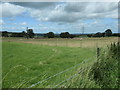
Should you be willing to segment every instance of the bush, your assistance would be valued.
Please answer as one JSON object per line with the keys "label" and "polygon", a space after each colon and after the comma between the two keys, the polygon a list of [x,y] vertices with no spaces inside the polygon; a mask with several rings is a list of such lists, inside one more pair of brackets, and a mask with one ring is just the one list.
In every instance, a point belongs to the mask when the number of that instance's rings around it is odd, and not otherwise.
{"label": "bush", "polygon": [[98,58],[97,63],[96,61],[92,67],[91,68],[91,72],[90,70],[89,77],[94,80],[95,80],[95,82],[101,86],[103,88],[118,88],[118,84],[119,86],[118,81],[119,78],[118,73],[118,58],[120,57],[118,53],[119,53],[120,48],[120,44],[118,43],[113,43],[109,46],[108,47],[108,52],[106,54],[102,52],[102,55]]}

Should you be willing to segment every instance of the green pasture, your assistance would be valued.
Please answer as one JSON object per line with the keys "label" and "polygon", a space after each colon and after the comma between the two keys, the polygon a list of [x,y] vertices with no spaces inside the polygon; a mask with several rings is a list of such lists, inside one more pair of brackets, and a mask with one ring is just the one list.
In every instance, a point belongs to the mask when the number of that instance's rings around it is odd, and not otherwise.
{"label": "green pasture", "polygon": [[[105,47],[111,43],[112,42],[117,42],[119,38],[115,37],[108,37],[106,38],[85,38],[79,39],[81,38],[75,39],[62,39],[58,38],[52,39],[34,39],[14,38],[3,38],[2,45],[2,87],[5,88],[56,88],[69,88],[67,87],[74,88],[99,88],[100,86],[96,84],[94,80],[90,80],[88,77],[88,73],[91,67],[96,61],[96,48],[99,47]],[[54,75],[72,67],[78,65],[76,64],[81,64],[76,67],[67,71],[56,76],[55,76]],[[77,72],[77,76],[73,78],[74,77],[70,78],[70,77],[76,74]],[[53,76],[55,77],[53,77],[47,80],[45,79],[50,77]],[[90,60],[86,62],[82,62],[85,60]],[[104,48],[103,52],[106,49]],[[93,57],[95,58],[90,58]]]}
{"label": "green pasture", "polygon": [[[65,47],[43,46],[34,44],[30,44],[14,42],[4,42],[2,43],[3,47],[2,49],[3,53],[2,62],[2,66],[3,74],[2,72],[3,80],[3,88],[9,88],[28,87],[31,85],[51,76],[75,65],[82,62],[84,60],[92,57],[95,56],[95,51],[92,49],[81,48],[73,47],[75,48],[69,47]],[[46,82],[42,85],[38,85],[34,87],[52,87],[56,84],[70,76],[72,74],[74,74],[70,72],[76,72],[77,70],[76,68],[75,70],[67,72],[67,73],[60,75],[57,77],[53,78]],[[29,81],[30,80],[32,81]]]}

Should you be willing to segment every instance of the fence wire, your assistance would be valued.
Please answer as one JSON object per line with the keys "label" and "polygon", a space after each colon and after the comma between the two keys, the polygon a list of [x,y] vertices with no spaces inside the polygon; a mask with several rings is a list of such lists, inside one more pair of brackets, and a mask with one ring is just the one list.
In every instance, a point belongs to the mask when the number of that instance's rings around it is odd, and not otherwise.
{"label": "fence wire", "polygon": [[45,79],[36,83],[31,85],[32,86],[30,86],[26,88],[31,88],[39,84],[43,83],[43,82],[48,80],[54,77],[66,72],[84,63],[85,63],[90,60],[94,58],[96,56],[94,56],[90,58],[85,60],[82,62],[74,66],[67,69],[56,74]]}
{"label": "fence wire", "polygon": [[67,81],[74,78],[79,74],[77,73],[75,74],[63,81],[53,87],[54,88],[55,88]]}
{"label": "fence wire", "polygon": [[[68,81],[76,77],[81,73],[82,73],[83,70],[85,70],[85,68],[83,69],[71,76],[65,80],[62,81],[53,87],[54,88],[60,88],[57,86],[59,86],[67,81]],[[91,66],[90,64],[89,68]]]}

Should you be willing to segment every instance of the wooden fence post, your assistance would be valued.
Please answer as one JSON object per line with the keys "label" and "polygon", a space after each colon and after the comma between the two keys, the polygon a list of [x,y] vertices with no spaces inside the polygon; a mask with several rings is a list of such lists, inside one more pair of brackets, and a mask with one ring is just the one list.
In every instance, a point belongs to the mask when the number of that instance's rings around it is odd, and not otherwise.
{"label": "wooden fence post", "polygon": [[97,59],[100,55],[100,48],[97,48]]}

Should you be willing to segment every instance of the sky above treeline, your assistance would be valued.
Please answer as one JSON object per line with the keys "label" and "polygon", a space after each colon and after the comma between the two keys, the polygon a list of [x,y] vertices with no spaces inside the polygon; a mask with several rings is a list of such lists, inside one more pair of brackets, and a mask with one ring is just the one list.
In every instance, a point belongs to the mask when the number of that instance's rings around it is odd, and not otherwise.
{"label": "sky above treeline", "polygon": [[0,7],[2,7],[2,10],[1,8],[0,13],[3,13],[0,16],[0,27],[2,31],[19,32],[25,31],[27,27],[34,30],[35,33],[45,33],[50,32],[59,33],[63,32],[78,33],[83,33],[83,29],[84,31],[84,33],[90,33],[103,32],[107,29],[111,29],[114,33],[117,33],[118,31],[118,3],[116,2],[3,2],[5,3],[0,3]]}

